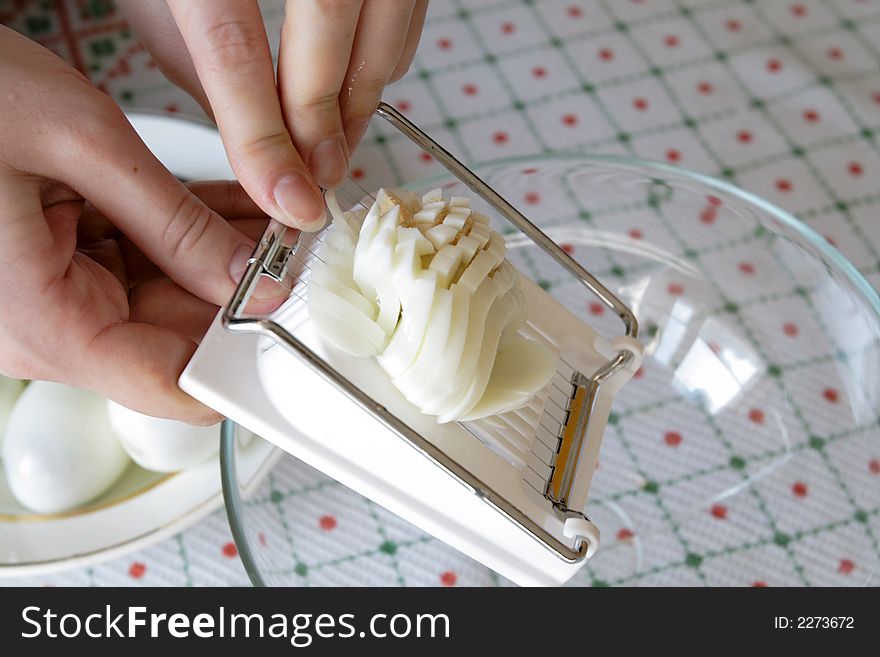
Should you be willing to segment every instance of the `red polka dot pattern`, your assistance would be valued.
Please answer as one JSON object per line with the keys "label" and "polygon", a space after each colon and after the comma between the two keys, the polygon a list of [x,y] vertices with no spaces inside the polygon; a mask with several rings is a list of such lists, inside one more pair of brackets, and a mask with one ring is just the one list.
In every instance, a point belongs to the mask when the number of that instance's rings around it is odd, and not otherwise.
{"label": "red polka dot pattern", "polygon": [[457,576],[454,572],[450,571],[445,571],[440,576],[440,583],[444,586],[448,587],[455,586],[457,582]]}
{"label": "red polka dot pattern", "polygon": [[683,441],[682,435],[679,433],[674,431],[670,431],[664,434],[664,443],[670,447],[678,447]]}

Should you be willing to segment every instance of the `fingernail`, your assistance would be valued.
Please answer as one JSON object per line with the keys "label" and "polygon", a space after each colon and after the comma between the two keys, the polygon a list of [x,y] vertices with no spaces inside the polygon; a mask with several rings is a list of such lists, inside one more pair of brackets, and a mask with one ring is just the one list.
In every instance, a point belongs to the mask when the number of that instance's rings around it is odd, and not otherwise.
{"label": "fingernail", "polygon": [[254,246],[246,244],[240,244],[234,251],[229,266],[229,275],[233,282],[237,284],[241,279],[247,267],[248,262],[253,252]]}
{"label": "fingernail", "polygon": [[[241,244],[234,251],[229,266],[229,274],[234,283],[238,284],[246,270],[254,248],[254,244]],[[252,295],[253,299],[264,301],[280,299],[285,298],[288,294],[287,289],[282,285],[268,278],[262,277]]]}
{"label": "fingernail", "polygon": [[317,183],[323,188],[331,188],[340,184],[347,170],[347,163],[345,153],[341,141],[337,138],[330,138],[319,143],[313,150],[308,163]]}
{"label": "fingernail", "polygon": [[280,177],[273,188],[273,196],[280,210],[284,215],[281,219],[289,225],[307,230],[311,230],[315,224],[323,224],[324,218],[324,202],[322,197],[302,174],[295,172],[291,172]]}

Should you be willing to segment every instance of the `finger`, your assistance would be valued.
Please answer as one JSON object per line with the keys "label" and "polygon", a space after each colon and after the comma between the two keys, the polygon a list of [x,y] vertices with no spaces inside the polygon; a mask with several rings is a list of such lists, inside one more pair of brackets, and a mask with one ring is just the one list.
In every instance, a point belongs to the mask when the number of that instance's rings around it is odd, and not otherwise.
{"label": "finger", "polygon": [[[263,212],[250,198],[237,181],[200,181],[187,183],[186,187],[209,208],[228,221],[232,227],[254,243],[260,239],[268,222]],[[78,242],[82,251],[82,245],[90,245],[113,239],[122,255],[131,288],[145,281],[165,276],[164,272],[156,265],[129,239],[120,233],[118,229],[98,212],[91,204],[86,204],[77,224]]]}
{"label": "finger", "polygon": [[[155,263],[182,286],[217,305],[228,301],[237,282],[232,276],[249,257],[255,245],[193,196],[148,150],[112,99],[96,90],[83,76],[41,47],[4,28],[0,30],[0,66],[6,74],[13,57],[27,57],[33,67],[29,76],[12,75],[9,83],[4,79],[3,92],[21,105],[13,118],[24,114],[41,126],[37,131],[26,120],[17,131],[27,133],[21,138],[4,140],[0,159],[10,163],[5,176],[2,211],[7,239],[2,240],[17,268],[29,266],[44,284],[66,272],[76,241],[61,254],[42,216],[37,180],[57,180],[87,198],[95,208],[128,236]],[[38,171],[42,177],[37,179],[16,171]],[[6,202],[7,197],[16,210],[10,214]],[[65,98],[63,103],[52,102],[53,95]]]}
{"label": "finger", "polygon": [[91,341],[84,359],[86,366],[79,371],[80,379],[76,384],[93,390],[119,403],[146,414],[202,425],[212,425],[222,419],[219,415],[183,392],[177,384],[179,377],[195,350],[196,343],[182,334],[164,327],[132,322],[124,322],[109,326]]}
{"label": "finger", "polygon": [[123,237],[118,240],[119,246],[125,267],[128,284],[128,288],[133,288],[147,281],[168,276],[154,263],[128,238]]}
{"label": "finger", "polygon": [[117,279],[124,290],[128,290],[129,282],[122,252],[118,241],[114,239],[105,239],[79,246],[77,252],[87,257],[108,271]]}
{"label": "finger", "polygon": [[230,220],[230,223],[240,232],[254,241],[259,241],[268,226],[269,219],[236,219]]}
{"label": "finger", "polygon": [[[122,255],[129,287],[133,288],[147,281],[166,277],[165,273],[157,266],[130,240],[123,236],[117,242]],[[231,225],[243,235],[256,242],[262,237],[268,223],[269,219],[237,219],[229,221]],[[272,298],[271,285],[266,294]],[[264,285],[261,280],[260,286]]]}
{"label": "finger", "polygon": [[169,6],[193,59],[194,64],[214,112],[231,165],[244,188],[265,212],[285,224],[309,230],[318,230],[325,220],[323,198],[294,146],[281,112],[269,47],[259,8],[255,0],[215,0],[211,2],[192,2],[188,0],[169,0]]}
{"label": "finger", "polygon": [[207,206],[227,220],[235,219],[265,217],[266,213],[252,200],[240,183],[236,181],[199,181],[186,184],[187,188]]}
{"label": "finger", "polygon": [[120,229],[98,212],[96,208],[88,203],[84,203],[83,208],[77,223],[77,236],[79,244],[95,242],[105,239],[113,239],[121,236]]}
{"label": "finger", "polygon": [[128,23],[135,31],[140,41],[147,49],[160,70],[171,82],[183,89],[197,101],[209,117],[214,117],[211,108],[194,66],[189,52],[165,0],[128,0],[120,3]]}
{"label": "finger", "polygon": [[218,311],[217,306],[208,303],[191,294],[167,278],[158,278],[139,285],[133,288],[130,295],[130,321],[164,327],[183,335],[198,344],[211,324]]}
{"label": "finger", "polygon": [[[79,200],[62,201],[43,211],[40,195],[41,181],[35,177],[0,169],[0,305],[5,311],[0,326],[0,369],[21,378],[46,378],[74,370],[78,352],[69,348],[59,360],[59,345],[75,345],[87,334],[89,324],[102,319],[102,312],[119,316],[119,310],[125,303],[125,295],[112,276],[86,257],[76,253],[76,220],[81,204]],[[107,286],[98,303],[90,295],[92,282]],[[86,297],[89,303],[79,305]]]}
{"label": "finger", "polygon": [[380,101],[383,92],[397,66],[405,44],[415,2],[403,2],[399,0],[365,0],[352,51],[351,58],[340,100],[346,140],[349,149],[353,152],[360,141]]}
{"label": "finger", "polygon": [[[79,113],[56,138],[55,145],[66,157],[46,159],[37,151],[32,165],[48,172],[48,176],[64,182],[87,198],[96,210],[122,231],[146,257],[180,285],[207,301],[219,305],[228,303],[242,270],[254,247],[253,241],[244,236],[187,190],[149,151],[113,102],[93,99],[85,111]],[[276,293],[280,301],[285,290],[279,285]],[[95,91],[94,97],[105,97]]]}
{"label": "finger", "polygon": [[43,218],[53,237],[56,249],[62,253],[69,253],[71,243],[78,244],[78,220],[85,204],[80,200],[68,200],[59,202],[43,208]]}
{"label": "finger", "polygon": [[[0,218],[0,307],[16,311],[0,323],[0,362],[4,371],[86,387],[146,412],[207,424],[218,421],[217,414],[179,391],[176,380],[195,349],[195,343],[181,335],[164,328],[114,321],[95,334],[90,331],[102,321],[101,312],[120,317],[121,309],[114,310],[111,275],[84,256],[75,254],[76,231],[67,208],[58,203],[50,224],[44,216],[39,191],[39,180],[4,170],[0,172],[0,197],[3,209]],[[90,293],[100,291],[107,292],[104,303],[88,308],[89,314],[83,315],[81,303]],[[119,300],[123,305],[126,297],[119,288]]]}
{"label": "finger", "polygon": [[348,156],[339,104],[339,96],[348,68],[362,4],[362,0],[347,0],[340,2],[319,2],[311,0],[294,0],[286,2],[286,13],[283,25],[278,65],[279,89],[287,123],[297,148],[304,157],[318,184],[324,187],[334,187],[341,182],[347,170]]}
{"label": "finger", "polygon": [[428,7],[428,0],[416,0],[415,6],[413,10],[407,35],[406,42],[397,65],[391,76],[389,83],[393,83],[401,78],[408,72],[416,53],[423,30]]}
{"label": "finger", "polygon": [[46,221],[40,196],[40,180],[35,177],[6,169],[0,169],[0,269],[4,273],[0,278],[0,307],[7,308],[16,307],[17,294],[22,284],[38,289],[46,287],[63,274],[75,246],[75,238],[72,244],[57,245],[55,237]]}

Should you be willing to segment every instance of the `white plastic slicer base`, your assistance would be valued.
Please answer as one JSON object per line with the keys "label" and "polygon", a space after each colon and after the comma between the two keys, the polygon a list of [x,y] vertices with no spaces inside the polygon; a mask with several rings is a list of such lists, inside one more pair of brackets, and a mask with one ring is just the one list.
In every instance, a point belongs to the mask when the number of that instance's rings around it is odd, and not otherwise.
{"label": "white plastic slicer base", "polygon": [[[283,346],[257,334],[228,332],[218,316],[180,379],[181,387],[195,398],[286,451],[515,582],[524,585],[560,585],[573,576],[585,563],[565,561],[391,430]],[[521,276],[530,314],[529,332],[540,335],[562,355],[566,366],[589,376],[625,348],[635,356],[599,387],[578,457],[574,483],[566,506],[576,513],[562,513],[544,494],[556,458],[549,440],[535,436],[531,452],[519,467],[477,438],[480,422],[439,424],[407,402],[373,360],[349,357],[328,346],[313,332],[303,300],[293,297],[272,318],[379,403],[504,497],[548,533],[572,548],[586,538],[588,557],[598,545],[599,530],[580,513],[586,511],[590,483],[613,396],[640,366],[641,344],[625,337],[609,343],[529,280]],[[554,429],[567,420],[565,389],[548,392],[539,427]],[[493,431],[522,425],[521,418],[500,418],[483,426]]]}

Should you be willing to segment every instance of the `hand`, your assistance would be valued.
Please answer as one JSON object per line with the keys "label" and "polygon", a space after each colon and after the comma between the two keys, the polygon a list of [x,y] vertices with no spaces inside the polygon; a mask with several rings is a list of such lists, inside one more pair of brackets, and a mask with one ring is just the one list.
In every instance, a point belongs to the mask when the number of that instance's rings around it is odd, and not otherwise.
{"label": "hand", "polygon": [[218,123],[231,165],[244,188],[265,213],[289,225],[315,231],[324,224],[324,204],[317,185],[330,188],[341,182],[347,170],[349,157],[359,143],[386,85],[402,77],[414,57],[427,9],[427,0],[288,0],[281,36],[277,86],[262,18],[256,0],[129,0],[123,3],[130,21],[166,76],[191,94]]}
{"label": "hand", "polygon": [[[0,373],[17,378],[50,380],[88,388],[144,413],[204,424],[218,422],[219,416],[180,391],[176,381],[220,304],[228,302],[254,245],[250,236],[259,235],[268,220],[234,182],[193,185],[193,194],[152,156],[113,101],[55,55],[7,28],[0,27],[0,309]],[[285,296],[282,288],[260,284],[256,311],[272,308]],[[228,223],[216,211],[236,220]]]}

